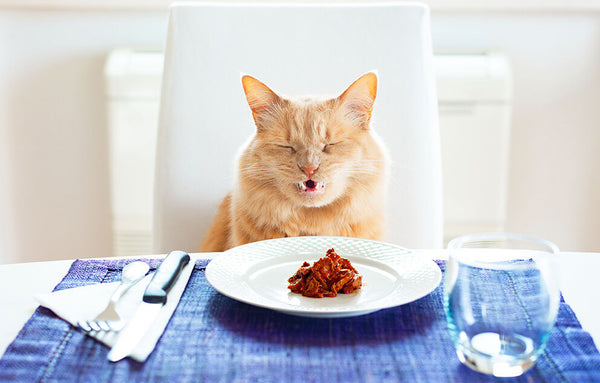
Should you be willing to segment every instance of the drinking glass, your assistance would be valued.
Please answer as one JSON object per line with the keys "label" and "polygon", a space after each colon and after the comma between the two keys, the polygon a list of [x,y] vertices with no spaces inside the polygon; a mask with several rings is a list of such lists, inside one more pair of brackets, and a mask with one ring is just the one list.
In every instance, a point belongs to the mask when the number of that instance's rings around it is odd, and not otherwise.
{"label": "drinking glass", "polygon": [[558,312],[560,294],[556,272],[556,256],[558,252],[556,245],[541,239],[514,234],[495,234],[473,234],[453,239],[448,245],[449,255],[445,277],[445,307],[448,326],[459,360],[473,370],[500,377],[519,376],[533,366],[545,347]]}

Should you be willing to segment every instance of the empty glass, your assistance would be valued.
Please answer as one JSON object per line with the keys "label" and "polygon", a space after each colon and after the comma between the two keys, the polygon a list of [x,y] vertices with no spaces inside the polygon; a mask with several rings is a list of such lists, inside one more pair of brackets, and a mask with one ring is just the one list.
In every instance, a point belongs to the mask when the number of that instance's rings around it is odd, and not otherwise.
{"label": "empty glass", "polygon": [[445,307],[450,334],[461,362],[476,371],[501,377],[519,376],[533,366],[546,344],[557,315],[560,295],[555,268],[557,249],[555,245],[545,240],[513,234],[473,234],[454,239],[448,244],[449,255],[445,277]]}

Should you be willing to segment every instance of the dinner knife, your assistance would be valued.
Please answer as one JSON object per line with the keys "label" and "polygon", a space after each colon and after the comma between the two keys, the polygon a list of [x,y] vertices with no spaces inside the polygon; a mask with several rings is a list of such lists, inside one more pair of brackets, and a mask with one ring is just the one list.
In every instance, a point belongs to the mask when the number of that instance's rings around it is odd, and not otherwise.
{"label": "dinner knife", "polygon": [[171,251],[158,267],[144,293],[142,302],[137,309],[133,317],[121,331],[115,344],[108,355],[108,360],[115,362],[124,358],[130,354],[142,339],[154,321],[156,317],[167,300],[167,294],[178,278],[182,270],[190,262],[190,256],[186,253],[182,251]]}

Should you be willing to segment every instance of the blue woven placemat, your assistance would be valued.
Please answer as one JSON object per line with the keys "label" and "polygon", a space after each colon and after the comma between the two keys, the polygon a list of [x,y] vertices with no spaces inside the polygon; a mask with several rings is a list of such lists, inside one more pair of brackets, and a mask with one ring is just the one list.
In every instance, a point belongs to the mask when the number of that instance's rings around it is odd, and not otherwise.
{"label": "blue woven placemat", "polygon": [[[600,356],[589,334],[583,331],[571,308],[562,300],[557,322],[545,352],[534,367],[523,376],[513,379],[494,378],[474,372],[459,363],[448,335],[443,307],[443,289],[441,285],[431,294],[413,303],[359,317],[335,319],[315,319],[290,316],[240,303],[216,292],[207,282],[204,272],[207,261],[197,262],[179,305],[154,351],[144,364],[129,359],[113,364],[105,360],[109,349],[58,318],[47,309],[38,308],[0,359],[0,381],[47,382],[283,382],[490,382],[498,381],[535,382],[600,382]],[[93,283],[118,281],[122,267],[130,261],[76,260],[56,290]],[[158,261],[149,260],[150,265],[156,268]],[[445,262],[437,262],[443,271]]]}

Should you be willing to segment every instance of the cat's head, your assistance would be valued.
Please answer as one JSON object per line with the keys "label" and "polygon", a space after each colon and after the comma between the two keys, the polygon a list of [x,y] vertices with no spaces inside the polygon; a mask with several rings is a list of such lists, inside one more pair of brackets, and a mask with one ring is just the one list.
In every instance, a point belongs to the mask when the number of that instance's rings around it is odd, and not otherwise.
{"label": "cat's head", "polygon": [[379,147],[370,134],[369,126],[377,89],[377,75],[371,72],[357,78],[338,98],[320,99],[312,97],[300,98],[289,98],[280,96],[260,81],[250,76],[242,76],[242,83],[256,126],[256,134],[242,156],[239,171],[243,180],[252,184],[255,189],[275,188],[296,205],[308,207],[317,207],[329,204],[344,195],[360,189],[365,190],[374,179],[382,177],[383,157]]}

